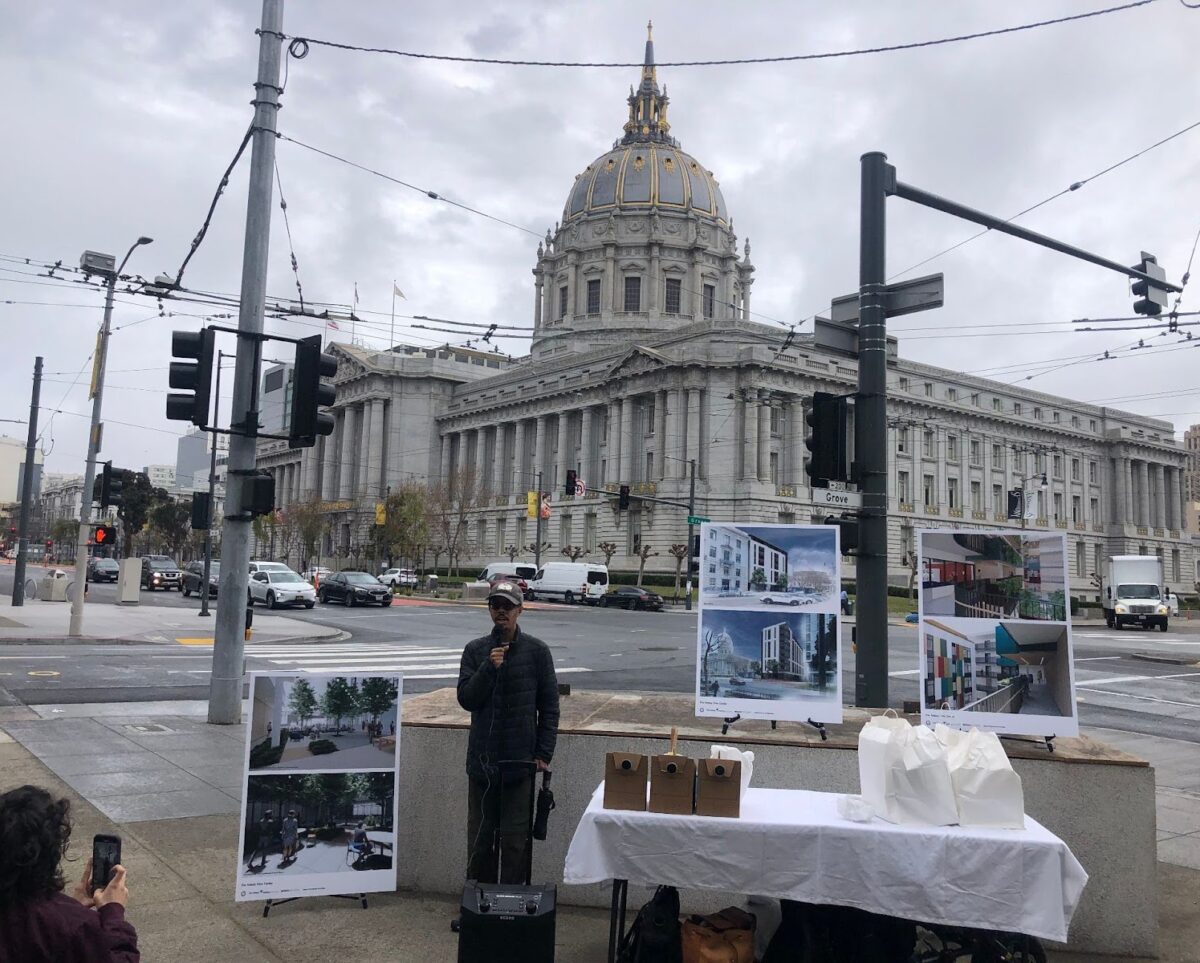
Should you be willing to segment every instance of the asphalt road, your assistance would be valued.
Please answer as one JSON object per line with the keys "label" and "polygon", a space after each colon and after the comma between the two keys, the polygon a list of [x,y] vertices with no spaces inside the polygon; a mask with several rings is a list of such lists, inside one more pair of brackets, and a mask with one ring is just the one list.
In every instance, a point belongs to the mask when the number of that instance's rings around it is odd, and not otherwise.
{"label": "asphalt road", "polygon": [[[1200,742],[1200,623],[1175,622],[1169,633],[1106,629],[1101,623],[1074,627],[1077,700],[1081,724]],[[398,601],[391,608],[346,608],[334,605],[276,613],[337,628],[351,636],[337,641],[246,645],[248,669],[314,669],[354,666],[360,669],[404,671],[409,694],[454,684],[462,645],[490,628],[483,607]],[[522,628],[550,644],[562,682],[589,689],[691,692],[695,685],[696,615],[673,611],[650,613],[537,603],[524,612]],[[169,644],[0,645],[0,703],[45,704],[206,698],[212,648]],[[889,692],[892,705],[919,698],[916,626],[894,625],[889,628]],[[173,593],[143,593],[143,604],[198,610],[198,600]],[[854,699],[854,659],[847,631],[843,640],[843,702]],[[115,596],[115,585],[94,585],[90,596],[94,603]],[[0,566],[0,592],[11,591],[11,566]],[[1144,661],[1142,655],[1177,660],[1170,662]]]}

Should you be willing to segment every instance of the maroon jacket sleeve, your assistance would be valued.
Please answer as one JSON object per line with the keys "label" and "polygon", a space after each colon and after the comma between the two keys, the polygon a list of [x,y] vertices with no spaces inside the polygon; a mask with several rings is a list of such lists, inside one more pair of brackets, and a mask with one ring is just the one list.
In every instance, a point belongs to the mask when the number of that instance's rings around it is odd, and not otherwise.
{"label": "maroon jacket sleeve", "polygon": [[75,931],[72,960],[81,963],[140,963],[136,931],[124,918],[124,907],[114,903],[103,906],[93,914],[93,919]]}

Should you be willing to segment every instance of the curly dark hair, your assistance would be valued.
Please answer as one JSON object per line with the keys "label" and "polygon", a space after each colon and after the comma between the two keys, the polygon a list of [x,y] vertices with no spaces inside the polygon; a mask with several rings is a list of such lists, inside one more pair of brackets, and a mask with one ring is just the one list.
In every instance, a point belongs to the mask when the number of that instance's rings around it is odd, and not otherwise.
{"label": "curly dark hair", "polygon": [[50,897],[64,888],[64,880],[59,864],[67,849],[72,829],[69,814],[70,805],[67,799],[54,800],[48,792],[35,786],[26,785],[0,795],[0,851],[4,856],[0,861],[0,909]]}

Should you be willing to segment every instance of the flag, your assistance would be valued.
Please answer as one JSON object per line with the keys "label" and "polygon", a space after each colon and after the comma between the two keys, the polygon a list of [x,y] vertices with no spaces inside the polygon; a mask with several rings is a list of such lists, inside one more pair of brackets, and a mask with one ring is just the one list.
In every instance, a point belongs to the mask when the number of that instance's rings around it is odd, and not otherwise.
{"label": "flag", "polygon": [[359,303],[359,295],[357,289],[357,282],[354,282],[354,292],[353,303],[356,308]]}
{"label": "flag", "polygon": [[402,291],[398,287],[394,281],[393,288],[394,286],[394,295],[402,299],[406,299],[406,297]]}
{"label": "flag", "polygon": [[340,330],[339,326],[336,321],[332,320],[327,320],[327,326],[336,330]]}

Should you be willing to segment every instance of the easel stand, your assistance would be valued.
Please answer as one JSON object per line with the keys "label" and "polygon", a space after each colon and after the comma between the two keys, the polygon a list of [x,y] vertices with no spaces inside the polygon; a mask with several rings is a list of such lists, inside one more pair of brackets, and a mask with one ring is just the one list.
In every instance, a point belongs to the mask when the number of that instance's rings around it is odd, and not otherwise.
{"label": "easel stand", "polygon": [[[727,734],[730,726],[741,720],[740,713],[732,717],[724,717],[721,733],[723,736]],[[770,726],[772,731],[777,731],[777,720],[770,720]]]}
{"label": "easel stand", "polygon": [[1019,742],[1037,745],[1044,745],[1050,755],[1054,753],[1054,741],[1057,735],[1052,735],[1041,737],[1025,738],[1017,736],[1005,735],[1001,735],[1000,738],[1015,742]]}
{"label": "easel stand", "polygon": [[828,740],[828,734],[824,723],[815,722],[810,718],[806,720],[806,724],[815,728],[819,732],[822,743]]}
{"label": "easel stand", "polygon": [[[290,897],[281,899],[268,899],[265,903],[262,914],[263,918],[267,918],[272,907],[292,902],[304,898],[314,898],[312,897]],[[360,901],[361,905],[364,910],[368,908],[367,898],[365,893],[358,894],[327,894],[333,898],[337,898]]]}

